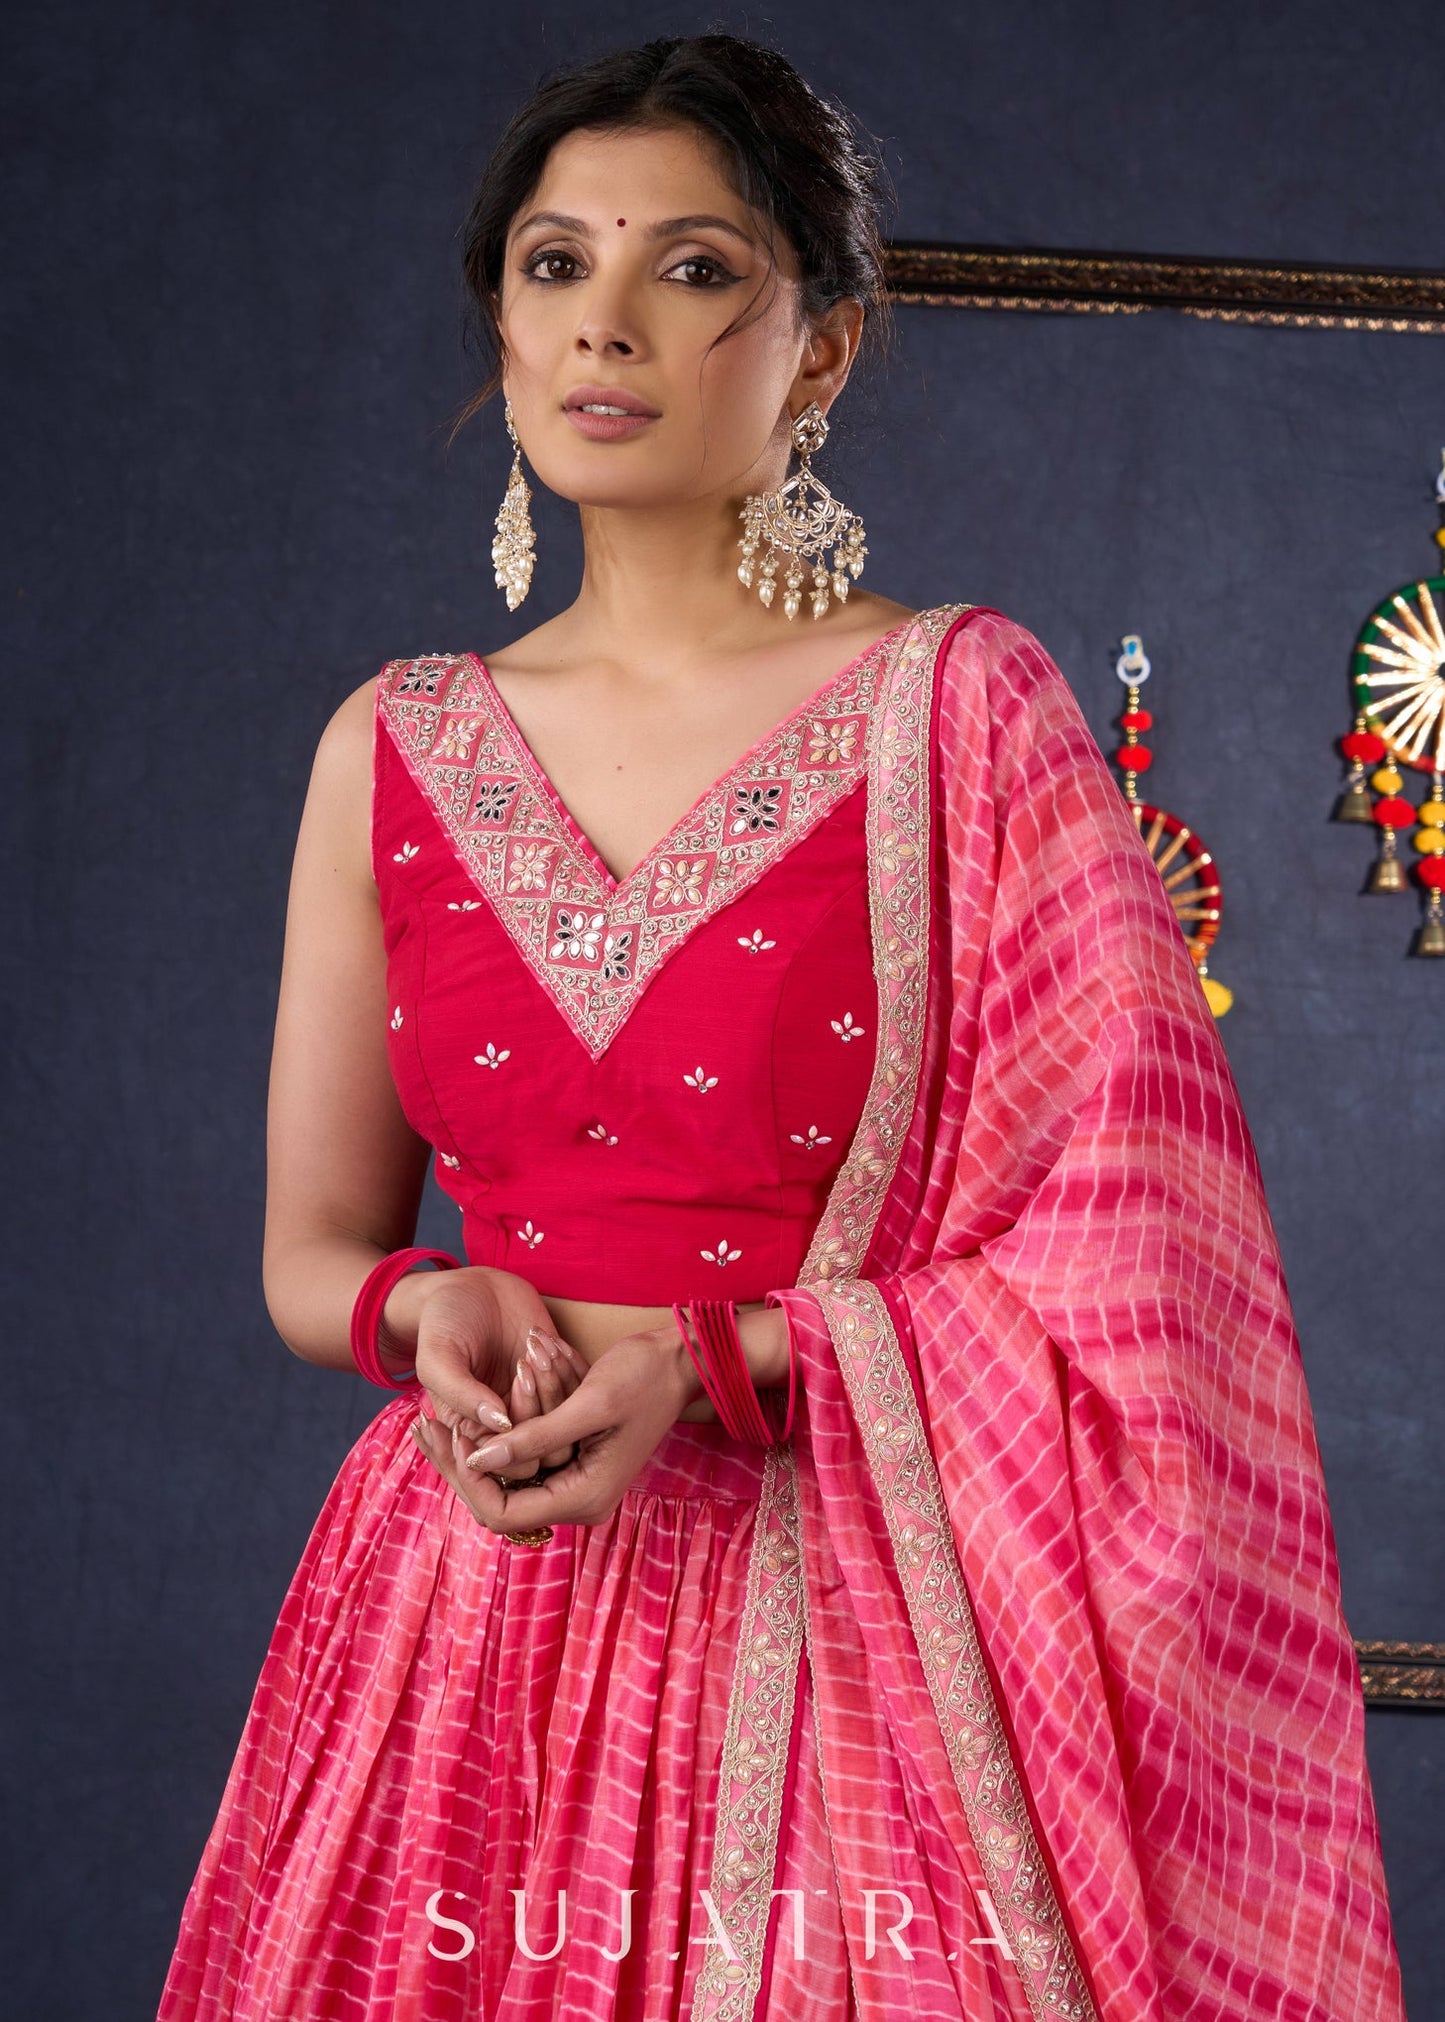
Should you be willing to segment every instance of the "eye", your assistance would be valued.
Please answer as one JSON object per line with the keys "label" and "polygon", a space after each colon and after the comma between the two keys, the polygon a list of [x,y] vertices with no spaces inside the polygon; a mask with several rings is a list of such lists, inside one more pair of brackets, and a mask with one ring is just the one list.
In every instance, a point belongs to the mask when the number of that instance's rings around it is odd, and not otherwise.
{"label": "eye", "polygon": [[523,263],[522,272],[539,281],[564,281],[574,277],[569,273],[551,273],[545,275],[538,270],[545,264],[550,265],[556,262],[577,264],[575,255],[559,249],[542,249],[532,255]]}
{"label": "eye", "polygon": [[678,262],[670,272],[676,272],[679,268],[708,269],[719,279],[700,282],[687,281],[684,286],[701,288],[724,285],[738,278],[720,260],[711,256],[691,255]]}

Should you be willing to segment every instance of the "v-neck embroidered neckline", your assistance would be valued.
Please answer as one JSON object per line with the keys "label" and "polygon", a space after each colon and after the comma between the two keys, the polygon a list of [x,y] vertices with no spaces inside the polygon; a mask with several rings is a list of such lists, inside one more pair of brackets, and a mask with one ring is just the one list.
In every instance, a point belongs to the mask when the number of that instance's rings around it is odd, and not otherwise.
{"label": "v-neck embroidered neckline", "polygon": [[[660,967],[700,926],[753,885],[766,869],[806,836],[866,775],[874,708],[887,674],[927,616],[922,612],[880,636],[740,755],[620,883],[614,878],[562,802],[477,655],[436,655],[389,663],[378,680],[377,709],[473,888],[484,897],[551,1000],[594,1060],[601,1056]],[[409,863],[424,845],[408,841]]]}
{"label": "v-neck embroidered neckline", "polygon": [[704,804],[723,794],[734,780],[746,778],[759,752],[789,731],[799,719],[809,715],[826,717],[829,696],[868,658],[886,647],[916,622],[917,614],[881,635],[828,678],[773,727],[757,738],[727,769],[698,794],[686,810],[622,878],[617,878],[573,815],[521,729],[486,663],[473,652],[461,655],[481,677],[503,734],[513,747],[520,767],[550,804],[579,852],[588,860],[610,904],[622,900],[637,881],[645,879],[660,858],[676,854],[674,840],[695,824]]}

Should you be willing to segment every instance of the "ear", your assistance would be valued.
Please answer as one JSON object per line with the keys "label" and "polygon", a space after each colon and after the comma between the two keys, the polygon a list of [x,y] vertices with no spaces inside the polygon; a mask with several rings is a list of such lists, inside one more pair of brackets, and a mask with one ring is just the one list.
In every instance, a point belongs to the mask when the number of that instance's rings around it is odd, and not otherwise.
{"label": "ear", "polygon": [[845,385],[860,342],[865,315],[864,304],[857,298],[845,295],[812,327],[805,343],[803,359],[790,390],[789,410],[800,413],[812,400],[826,413]]}

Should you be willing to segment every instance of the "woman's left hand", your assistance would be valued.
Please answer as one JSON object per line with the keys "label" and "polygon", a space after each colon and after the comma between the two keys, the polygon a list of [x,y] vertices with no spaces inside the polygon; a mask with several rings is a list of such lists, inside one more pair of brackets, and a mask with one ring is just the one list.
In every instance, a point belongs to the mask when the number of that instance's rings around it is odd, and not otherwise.
{"label": "woman's left hand", "polygon": [[[499,1534],[559,1524],[599,1524],[618,1508],[624,1493],[684,1408],[702,1393],[702,1385],[673,1324],[619,1338],[589,1368],[570,1395],[540,1415],[481,1441],[427,1419],[412,1428],[419,1444],[482,1525]],[[515,1471],[574,1441],[576,1458],[535,1485],[502,1487],[492,1476],[500,1467]]]}

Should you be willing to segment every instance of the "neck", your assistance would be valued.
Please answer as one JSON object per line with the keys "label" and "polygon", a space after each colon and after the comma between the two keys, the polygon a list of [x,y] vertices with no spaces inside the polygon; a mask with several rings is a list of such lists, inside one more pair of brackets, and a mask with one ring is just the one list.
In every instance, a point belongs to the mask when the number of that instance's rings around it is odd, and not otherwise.
{"label": "neck", "polygon": [[581,586],[566,618],[585,632],[591,652],[637,665],[639,657],[663,669],[695,663],[713,652],[726,653],[776,631],[776,612],[770,613],[737,580],[740,501],[713,497],[656,510],[581,507],[585,559]]}

